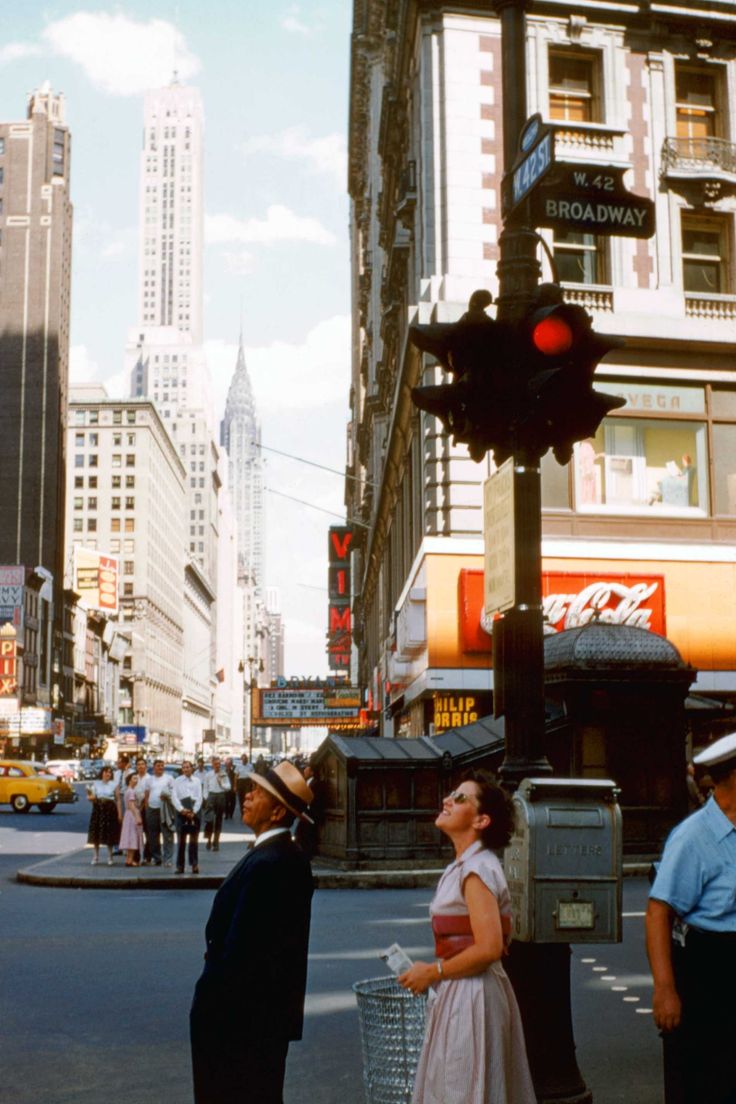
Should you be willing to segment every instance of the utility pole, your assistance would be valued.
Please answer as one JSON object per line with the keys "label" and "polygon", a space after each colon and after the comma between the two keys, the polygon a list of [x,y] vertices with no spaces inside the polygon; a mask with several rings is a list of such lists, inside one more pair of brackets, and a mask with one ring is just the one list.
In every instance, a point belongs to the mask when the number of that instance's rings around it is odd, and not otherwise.
{"label": "utility pole", "polygon": [[[502,655],[501,671],[495,670],[494,683],[500,672],[505,716],[506,752],[500,775],[512,789],[524,778],[553,773],[544,751],[544,676],[541,533],[541,473],[539,456],[528,453],[519,441],[513,454],[516,601],[494,630],[494,656]],[[589,1104],[592,1098],[576,1064],[570,999],[570,944],[513,943],[507,966],[522,1014],[530,1063],[539,1102],[563,1104]],[[535,228],[529,224],[529,203],[524,201],[505,221],[500,238],[498,321],[513,323],[523,318],[529,309],[541,277]],[[501,22],[504,171],[508,175],[517,153],[519,138],[527,118],[526,85],[526,12],[530,0],[491,0]]]}

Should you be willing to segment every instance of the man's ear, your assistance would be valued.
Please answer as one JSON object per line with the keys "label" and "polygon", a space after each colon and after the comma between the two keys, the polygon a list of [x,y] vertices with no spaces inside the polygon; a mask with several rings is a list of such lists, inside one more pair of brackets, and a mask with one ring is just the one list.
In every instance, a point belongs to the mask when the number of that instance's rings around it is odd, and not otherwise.
{"label": "man's ear", "polygon": [[271,816],[271,819],[274,824],[278,824],[287,817],[288,811],[284,805],[279,803],[274,805]]}

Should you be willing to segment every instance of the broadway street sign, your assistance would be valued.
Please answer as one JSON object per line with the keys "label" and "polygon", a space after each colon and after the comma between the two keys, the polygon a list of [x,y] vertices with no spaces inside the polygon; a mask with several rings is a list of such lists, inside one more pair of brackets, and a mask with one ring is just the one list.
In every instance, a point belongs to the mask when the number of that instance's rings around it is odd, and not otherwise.
{"label": "broadway street sign", "polygon": [[595,234],[649,238],[656,232],[653,201],[626,191],[622,180],[625,169],[606,166],[582,165],[578,168],[557,163],[554,172],[545,179],[544,185],[535,189],[530,198],[533,224],[537,226]]}

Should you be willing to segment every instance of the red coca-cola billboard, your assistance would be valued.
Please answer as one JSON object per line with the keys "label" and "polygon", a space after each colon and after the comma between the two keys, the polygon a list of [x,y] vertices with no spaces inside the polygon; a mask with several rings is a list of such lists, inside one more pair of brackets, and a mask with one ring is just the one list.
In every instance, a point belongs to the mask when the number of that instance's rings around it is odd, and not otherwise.
{"label": "red coca-cola billboard", "polygon": [[[635,625],[665,635],[665,609],[664,576],[658,575],[544,571],[542,575],[543,610],[545,618],[545,632],[556,632],[581,626],[595,619],[607,623]],[[483,570],[461,569],[458,588],[460,632],[463,653],[488,653],[492,651],[491,627],[486,621],[484,613]]]}

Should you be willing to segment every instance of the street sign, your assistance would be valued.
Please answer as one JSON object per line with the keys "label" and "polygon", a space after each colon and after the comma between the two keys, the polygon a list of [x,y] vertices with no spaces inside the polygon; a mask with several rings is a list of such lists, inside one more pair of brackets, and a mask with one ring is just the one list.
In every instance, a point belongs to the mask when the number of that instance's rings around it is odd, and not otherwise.
{"label": "street sign", "polygon": [[520,135],[518,155],[509,175],[511,181],[506,180],[502,193],[504,216],[516,207],[543,178],[554,164],[554,145],[552,128],[543,123],[541,115],[535,114],[527,121]]}
{"label": "street sign", "polygon": [[532,221],[536,226],[608,236],[624,236],[638,238],[650,238],[655,232],[654,203],[650,200],[627,191],[623,184],[624,168],[584,164],[578,166],[556,163],[554,171],[530,197]]}
{"label": "street sign", "polygon": [[485,546],[484,569],[484,611],[489,622],[497,612],[504,612],[515,604],[515,578],[514,461],[510,458],[484,482],[484,542]]}

